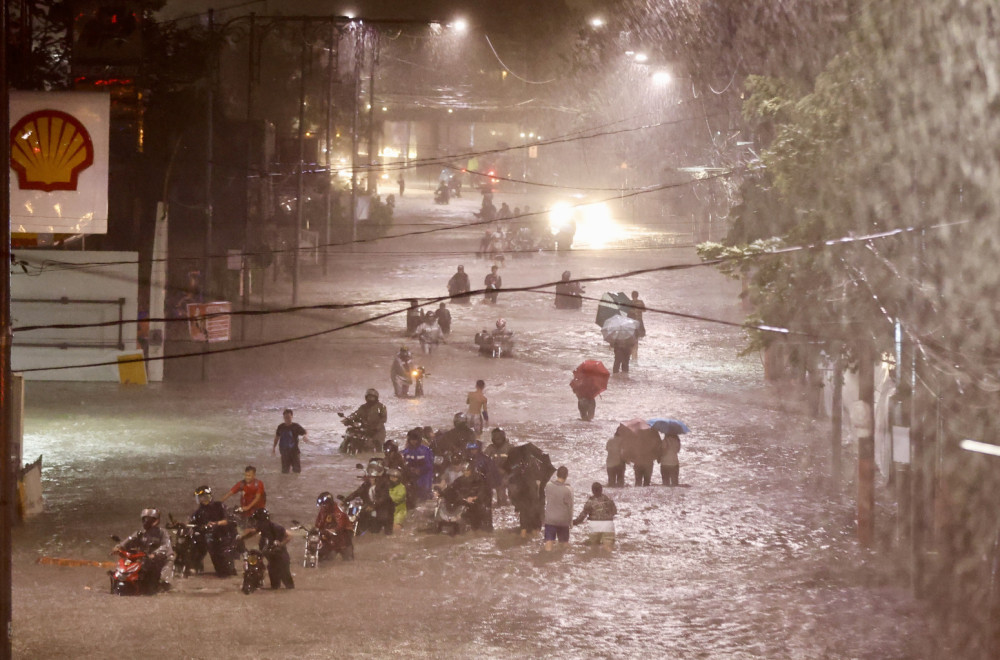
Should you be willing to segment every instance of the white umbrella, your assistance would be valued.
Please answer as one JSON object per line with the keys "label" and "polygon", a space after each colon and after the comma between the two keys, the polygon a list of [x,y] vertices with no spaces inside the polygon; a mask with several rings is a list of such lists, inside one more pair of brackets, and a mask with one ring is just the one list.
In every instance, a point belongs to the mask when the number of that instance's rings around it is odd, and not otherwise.
{"label": "white umbrella", "polygon": [[609,342],[613,342],[631,339],[636,336],[639,328],[639,322],[622,314],[618,314],[607,319],[602,326],[602,334],[605,340]]}

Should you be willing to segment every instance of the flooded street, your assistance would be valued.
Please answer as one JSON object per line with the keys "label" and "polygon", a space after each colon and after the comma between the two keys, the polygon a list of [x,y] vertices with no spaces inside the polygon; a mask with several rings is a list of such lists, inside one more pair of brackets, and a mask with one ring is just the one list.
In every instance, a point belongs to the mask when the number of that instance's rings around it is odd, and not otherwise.
{"label": "flooded street", "polygon": [[[586,296],[637,289],[648,307],[647,332],[629,376],[613,378],[590,423],[580,421],[569,383],[572,369],[584,359],[614,360],[594,321],[595,301],[586,301],[582,311],[554,310],[551,293],[500,293],[498,306],[449,304],[454,320],[449,342],[427,357],[404,334],[403,314],[296,342],[211,357],[205,383],[196,357],[167,365],[171,381],[139,389],[92,383],[28,382],[24,456],[29,461],[43,454],[46,513],[15,530],[14,647],[16,657],[315,658],[381,656],[424,658],[908,658],[942,658],[923,607],[880,559],[859,550],[854,541],[854,504],[849,483],[836,489],[829,481],[829,422],[807,419],[796,393],[765,385],[759,356],[738,357],[744,341],[739,328],[651,311],[666,311],[739,323],[738,285],[705,266],[586,284]],[[193,488],[205,482],[220,494],[241,478],[244,464],[257,465],[274,521],[313,520],[318,492],[346,493],[357,485],[356,459],[338,454],[342,428],[336,413],[354,411],[368,386],[378,388],[389,410],[388,437],[402,443],[411,426],[448,427],[478,378],[485,380],[492,426],[503,426],[513,443],[533,442],[567,468],[579,513],[594,481],[606,482],[604,446],[621,420],[676,416],[693,429],[682,438],[680,488],[662,488],[657,469],[649,488],[628,487],[606,491],[617,503],[617,545],[611,557],[598,556],[585,543],[586,527],[575,527],[567,550],[543,555],[540,539],[521,541],[512,507],[495,511],[496,533],[446,537],[425,532],[429,511],[420,509],[400,536],[357,539],[355,562],[301,568],[302,538],[291,545],[296,590],[242,595],[238,580],[201,576],[176,581],[172,592],[153,598],[113,598],[103,568],[39,566],[39,556],[107,561],[111,533],[124,536],[139,527],[139,510],[152,505],[181,518],[194,510]],[[444,296],[446,281],[461,263],[478,289],[491,263],[475,256],[480,228],[368,243],[332,258],[328,275],[306,266],[299,305]],[[566,269],[583,278],[698,261],[694,249],[668,233],[632,230],[605,248],[507,258],[501,270],[505,288],[555,282]],[[311,310],[247,320],[247,343],[316,333],[407,306],[398,302],[343,310]],[[420,191],[400,200],[397,232],[468,223],[479,196],[438,208]],[[301,475],[282,475],[270,442],[286,406],[309,432]],[[388,376],[392,357],[405,342],[428,373],[425,399],[396,400]],[[472,336],[501,317],[515,333],[516,356],[493,360],[477,355]],[[290,306],[289,286],[268,281],[270,308]]]}

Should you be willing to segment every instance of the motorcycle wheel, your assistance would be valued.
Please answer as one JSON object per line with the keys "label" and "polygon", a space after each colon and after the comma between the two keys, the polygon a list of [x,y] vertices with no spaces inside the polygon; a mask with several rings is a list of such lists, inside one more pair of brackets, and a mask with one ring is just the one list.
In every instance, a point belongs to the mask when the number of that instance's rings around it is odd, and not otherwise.
{"label": "motorcycle wheel", "polygon": [[248,576],[244,576],[243,583],[241,589],[244,594],[249,595],[256,589],[256,585],[254,580]]}
{"label": "motorcycle wheel", "polygon": [[424,394],[424,390],[422,382],[418,382],[415,387],[415,397],[422,397]]}

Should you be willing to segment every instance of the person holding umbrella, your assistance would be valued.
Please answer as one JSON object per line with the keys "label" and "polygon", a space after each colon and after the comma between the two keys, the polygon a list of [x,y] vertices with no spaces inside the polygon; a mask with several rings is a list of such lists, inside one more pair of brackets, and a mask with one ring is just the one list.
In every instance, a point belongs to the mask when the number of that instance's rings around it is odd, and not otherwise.
{"label": "person holding umbrella", "polygon": [[679,486],[679,461],[678,456],[681,445],[679,435],[689,433],[690,429],[685,423],[679,420],[670,418],[657,418],[646,421],[655,430],[664,434],[658,459],[660,463],[660,470],[663,486]]}
{"label": "person holding umbrella", "polygon": [[614,351],[615,358],[612,372],[616,374],[620,372],[629,373],[629,361],[631,357],[632,348],[636,341],[639,327],[639,323],[623,314],[616,314],[608,318],[602,325],[602,334],[605,340],[610,344]]}
{"label": "person holding umbrella", "polygon": [[676,434],[664,435],[662,443],[662,450],[659,458],[660,466],[660,471],[663,485],[675,487],[679,485],[679,462],[678,455],[680,448],[680,439]]}
{"label": "person holding umbrella", "polygon": [[602,362],[595,360],[587,360],[580,364],[573,372],[573,378],[570,383],[571,388],[578,399],[578,408],[581,420],[590,422],[594,416],[596,405],[596,397],[607,388],[608,381],[610,374]]}

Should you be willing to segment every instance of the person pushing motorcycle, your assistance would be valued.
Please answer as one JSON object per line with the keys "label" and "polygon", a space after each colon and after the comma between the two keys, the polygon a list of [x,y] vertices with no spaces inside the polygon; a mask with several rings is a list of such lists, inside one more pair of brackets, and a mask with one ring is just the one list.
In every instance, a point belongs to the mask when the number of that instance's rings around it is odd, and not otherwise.
{"label": "person pushing motorcycle", "polygon": [[394,391],[396,397],[407,397],[409,386],[412,382],[411,371],[413,366],[411,352],[403,345],[399,350],[393,361],[390,370],[390,376]]}
{"label": "person pushing motorcycle", "polygon": [[365,402],[349,418],[359,422],[370,446],[374,448],[382,447],[385,440],[386,431],[385,426],[387,419],[387,409],[379,400],[379,392],[373,388],[369,388],[365,394]]}
{"label": "person pushing motorcycle", "polygon": [[214,501],[212,497],[212,489],[208,486],[203,485],[195,489],[196,500],[199,508],[188,518],[190,523],[198,525],[206,530],[207,542],[207,551],[210,557],[217,576],[226,577],[237,574],[230,556],[230,550],[232,543],[236,536],[236,524],[228,516],[225,505],[219,501]]}
{"label": "person pushing motorcycle", "polygon": [[169,533],[160,527],[160,512],[154,508],[148,508],[141,511],[141,520],[142,528],[114,547],[115,551],[123,550],[127,552],[141,552],[145,554],[139,570],[139,578],[140,588],[143,593],[155,593],[159,585],[162,571],[166,564],[173,554]]}
{"label": "person pushing motorcycle", "polygon": [[295,588],[290,568],[290,557],[287,550],[287,545],[292,539],[291,534],[282,526],[271,521],[267,509],[260,508],[255,511],[251,517],[252,528],[243,533],[240,539],[244,540],[259,533],[259,549],[267,558],[267,568],[271,589],[278,589],[283,583],[288,590]]}
{"label": "person pushing motorcycle", "polygon": [[[394,506],[391,498],[389,478],[386,474],[386,468],[380,463],[370,462],[362,479],[362,484],[354,491],[346,496],[346,500],[360,499],[363,504],[362,514],[365,521],[363,525],[364,530],[376,533],[382,531],[388,535],[392,533]],[[361,534],[362,527],[358,526]]]}
{"label": "person pushing motorcycle", "polygon": [[340,507],[331,493],[324,490],[317,498],[317,505],[319,509],[316,519],[315,526],[320,532],[323,543],[318,557],[322,560],[335,553],[341,554],[344,560],[353,560],[353,526],[345,511]]}

